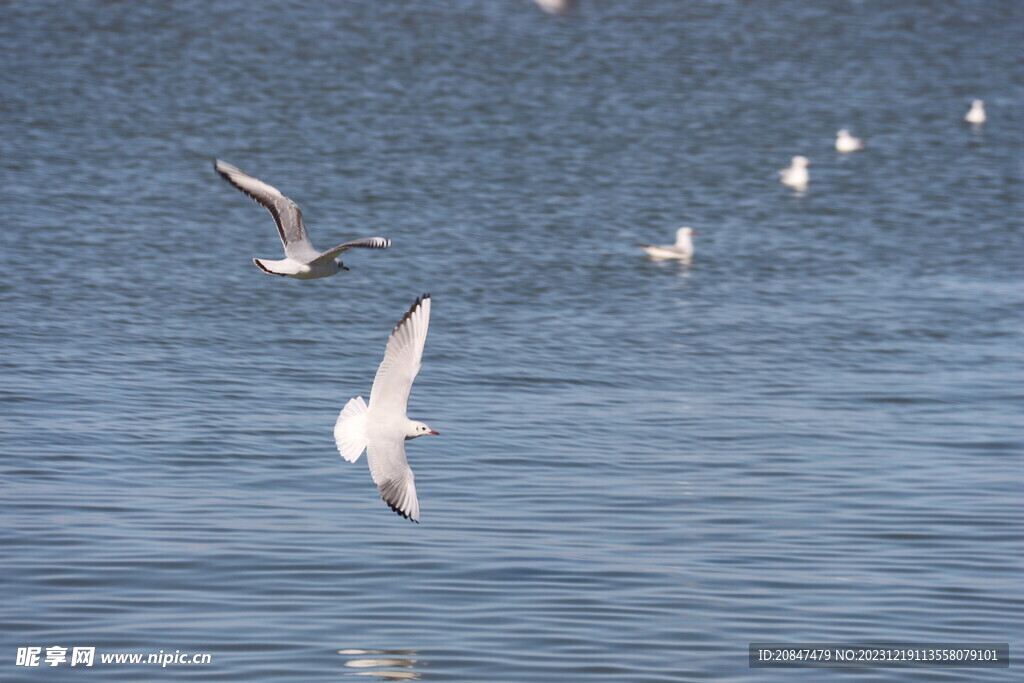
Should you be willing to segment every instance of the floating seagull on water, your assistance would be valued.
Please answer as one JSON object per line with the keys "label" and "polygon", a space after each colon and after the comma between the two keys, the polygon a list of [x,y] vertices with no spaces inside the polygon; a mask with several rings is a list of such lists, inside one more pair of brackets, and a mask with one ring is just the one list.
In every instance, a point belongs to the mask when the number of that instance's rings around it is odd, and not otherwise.
{"label": "floating seagull on water", "polygon": [[976,125],[982,124],[986,122],[986,115],[983,100],[978,99],[974,99],[969,110],[963,119],[967,122]]}
{"label": "floating seagull on water", "polygon": [[794,156],[791,162],[791,166],[785,169],[780,170],[781,182],[800,191],[806,190],[809,180],[809,174],[807,168],[810,163],[806,157],[802,156]]}
{"label": "floating seagull on water", "polygon": [[287,257],[279,261],[254,258],[254,263],[266,273],[301,279],[316,279],[334,275],[341,270],[349,270],[335,256],[351,248],[369,248],[382,249],[390,246],[391,240],[380,237],[364,238],[344,243],[324,252],[317,251],[313,246],[306,232],[300,208],[290,199],[275,188],[247,174],[226,162],[215,160],[214,166],[217,172],[233,185],[268,210],[274,218]]}
{"label": "floating seagull on water", "polygon": [[563,14],[571,10],[575,0],[535,0],[535,2],[541,9],[550,14]]}
{"label": "floating seagull on water", "polygon": [[842,129],[837,132],[836,137],[835,147],[838,152],[844,153],[848,153],[865,149],[865,143],[862,139],[852,136],[847,129]]}
{"label": "floating seagull on water", "polygon": [[398,514],[415,522],[419,522],[419,506],[412,472],[406,458],[405,441],[428,434],[439,434],[424,423],[411,420],[406,416],[407,404],[413,382],[419,371],[429,324],[430,302],[429,293],[417,299],[392,332],[372,386],[368,407],[361,396],[348,401],[338,418],[333,432],[339,453],[346,461],[355,462],[365,449],[372,477],[384,501]]}
{"label": "floating seagull on water", "polygon": [[676,241],[674,245],[655,246],[641,243],[637,243],[647,254],[656,259],[675,259],[688,260],[692,257],[694,250],[692,236],[700,234],[689,227],[680,227],[676,233]]}

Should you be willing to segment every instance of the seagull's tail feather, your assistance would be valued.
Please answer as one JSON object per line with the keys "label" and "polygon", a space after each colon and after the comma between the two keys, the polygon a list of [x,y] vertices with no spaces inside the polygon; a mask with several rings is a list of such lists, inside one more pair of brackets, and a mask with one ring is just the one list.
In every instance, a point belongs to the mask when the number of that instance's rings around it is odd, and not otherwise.
{"label": "seagull's tail feather", "polygon": [[366,430],[368,409],[367,405],[361,396],[349,400],[339,415],[334,430],[335,443],[341,455],[347,462],[356,462],[367,446]]}

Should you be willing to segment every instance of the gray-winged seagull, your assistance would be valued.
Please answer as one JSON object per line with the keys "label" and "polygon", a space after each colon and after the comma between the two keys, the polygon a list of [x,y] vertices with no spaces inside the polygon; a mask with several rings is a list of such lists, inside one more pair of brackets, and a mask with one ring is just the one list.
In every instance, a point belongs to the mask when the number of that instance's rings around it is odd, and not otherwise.
{"label": "gray-winged seagull", "polygon": [[399,515],[419,523],[419,505],[412,472],[406,458],[405,441],[429,434],[439,434],[426,424],[407,418],[406,411],[412,384],[420,369],[429,322],[431,300],[428,293],[418,298],[391,333],[371,389],[369,406],[361,396],[349,400],[339,415],[334,430],[335,443],[345,461],[356,462],[365,448],[371,474],[384,501]]}
{"label": "gray-winged seagull", "polygon": [[254,263],[266,273],[301,279],[316,279],[332,276],[342,270],[348,270],[336,256],[351,248],[367,248],[382,249],[390,246],[391,240],[380,237],[364,238],[344,243],[321,253],[313,247],[304,226],[301,209],[290,199],[275,188],[245,173],[236,167],[220,160],[215,160],[214,169],[230,183],[268,210],[274,218],[285,252],[286,259],[276,261],[254,258]]}

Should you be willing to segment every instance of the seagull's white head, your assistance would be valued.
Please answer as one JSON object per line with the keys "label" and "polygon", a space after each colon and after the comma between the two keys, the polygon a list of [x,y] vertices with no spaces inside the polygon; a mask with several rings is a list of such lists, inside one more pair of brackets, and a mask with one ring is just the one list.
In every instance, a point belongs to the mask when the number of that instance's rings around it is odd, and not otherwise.
{"label": "seagull's white head", "polygon": [[971,106],[974,108],[980,108],[984,106],[984,104],[983,100],[979,99],[974,99]]}
{"label": "seagull's white head", "polygon": [[700,234],[698,232],[689,227],[684,226],[677,229],[675,247],[680,250],[686,255],[689,255],[693,253],[693,249],[692,236]]}
{"label": "seagull's white head", "polygon": [[792,157],[792,168],[806,168],[809,164],[809,160],[805,156],[800,155]]}
{"label": "seagull's white head", "polygon": [[424,423],[410,420],[408,424],[407,431],[405,438],[407,440],[413,439],[427,434],[438,435],[437,431],[432,430],[429,426]]}
{"label": "seagull's white head", "polygon": [[334,263],[336,267],[336,272],[337,272],[344,270],[348,272],[349,268],[344,266],[344,265],[340,260],[336,259],[335,258]]}
{"label": "seagull's white head", "polygon": [[699,235],[700,233],[689,227],[684,226],[679,228],[676,233],[676,246],[681,247],[687,247],[692,248],[692,236]]}
{"label": "seagull's white head", "polygon": [[837,131],[837,137],[842,138],[849,137],[850,135],[849,131],[846,129],[841,129]]}

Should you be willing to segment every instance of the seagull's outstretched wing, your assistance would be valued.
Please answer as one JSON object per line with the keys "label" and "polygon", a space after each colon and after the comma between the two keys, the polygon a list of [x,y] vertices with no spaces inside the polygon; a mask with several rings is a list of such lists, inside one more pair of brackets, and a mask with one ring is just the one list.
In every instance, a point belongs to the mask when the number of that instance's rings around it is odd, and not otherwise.
{"label": "seagull's outstretched wing", "polygon": [[377,371],[370,394],[369,411],[374,418],[386,421],[404,419],[412,384],[419,371],[428,329],[431,303],[429,293],[418,298],[391,333],[383,359]]}
{"label": "seagull's outstretched wing", "polygon": [[386,238],[378,237],[372,237],[350,241],[332,248],[324,252],[312,261],[314,264],[328,261],[333,259],[339,254],[351,248],[362,248],[383,249],[391,246],[391,240]]}
{"label": "seagull's outstretched wing", "polygon": [[419,506],[414,481],[414,476],[408,464],[405,451],[404,440],[399,437],[393,440],[372,441],[368,444],[367,453],[368,461],[372,477],[377,486],[381,496],[391,509],[401,516],[419,523]]}
{"label": "seagull's outstretched wing", "polygon": [[305,229],[300,208],[290,199],[274,187],[247,174],[232,165],[216,159],[214,165],[216,171],[230,183],[268,210],[274,218],[287,257],[306,263],[320,256],[309,240]]}

